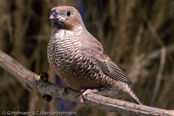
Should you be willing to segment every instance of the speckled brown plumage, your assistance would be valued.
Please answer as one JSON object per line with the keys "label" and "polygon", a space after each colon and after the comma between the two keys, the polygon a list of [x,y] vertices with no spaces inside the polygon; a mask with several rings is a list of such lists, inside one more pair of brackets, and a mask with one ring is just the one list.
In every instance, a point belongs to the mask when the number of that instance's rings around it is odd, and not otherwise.
{"label": "speckled brown plumage", "polygon": [[80,90],[93,89],[101,87],[106,87],[106,91],[101,94],[108,95],[109,91],[111,94],[116,93],[122,96],[121,93],[125,93],[123,95],[129,94],[132,97],[139,103],[140,103],[139,99],[138,99],[127,84],[131,84],[131,82],[121,69],[113,62],[111,60],[108,56],[104,51],[103,47],[98,40],[93,37],[86,29],[84,25],[81,17],[79,13],[75,8],[68,6],[60,6],[52,9],[50,13],[50,18],[52,22],[55,27],[54,32],[53,32],[48,45],[47,52],[48,60],[51,66],[55,71],[57,75],[63,79],[67,85],[76,90]]}

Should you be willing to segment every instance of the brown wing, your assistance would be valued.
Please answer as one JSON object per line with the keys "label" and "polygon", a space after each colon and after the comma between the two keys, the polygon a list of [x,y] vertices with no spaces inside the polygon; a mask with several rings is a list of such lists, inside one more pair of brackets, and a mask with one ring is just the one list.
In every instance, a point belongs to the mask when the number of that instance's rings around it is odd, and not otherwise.
{"label": "brown wing", "polygon": [[98,64],[103,72],[110,77],[111,77],[116,80],[119,81],[126,82],[124,83],[132,84],[130,80],[120,68],[113,62],[109,59],[104,62],[97,59],[95,60],[99,63]]}
{"label": "brown wing", "polygon": [[80,48],[80,49],[83,53],[88,54],[86,55],[90,57],[95,61],[96,61],[97,64],[103,73],[114,79],[118,81],[120,81],[130,84],[132,84],[130,80],[120,68],[113,62],[111,60],[105,52],[102,45],[101,45],[99,41],[95,39],[91,34],[90,36],[90,40],[89,37],[85,38],[83,38],[83,42],[81,42],[82,44]]}

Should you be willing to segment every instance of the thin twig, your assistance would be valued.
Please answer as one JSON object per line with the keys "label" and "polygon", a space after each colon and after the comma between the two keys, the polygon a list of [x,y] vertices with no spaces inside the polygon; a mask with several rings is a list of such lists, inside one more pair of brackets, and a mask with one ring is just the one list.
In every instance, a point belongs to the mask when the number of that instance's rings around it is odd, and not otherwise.
{"label": "thin twig", "polygon": [[156,39],[158,43],[161,47],[165,46],[163,42],[157,33],[152,24],[150,20],[146,20],[147,25],[150,31],[154,37]]}
{"label": "thin twig", "polygon": [[154,91],[151,101],[150,105],[153,106],[157,97],[160,85],[162,78],[162,74],[164,69],[166,54],[166,49],[167,48],[163,47],[161,49],[161,55],[160,64],[158,72],[157,79]]}
{"label": "thin twig", "polygon": [[[136,81],[139,80],[134,78],[139,76],[138,75],[139,73],[137,72],[140,72],[144,67],[149,65],[153,59],[160,57],[161,53],[161,49],[157,50],[156,50],[152,52],[147,56],[146,56],[143,54],[139,55],[134,61],[134,63],[132,67],[133,67],[128,76],[129,78],[133,78],[132,80],[135,82],[136,79]],[[171,44],[165,47],[166,49],[166,54],[172,54],[170,53],[174,52],[174,44]]]}
{"label": "thin twig", "polygon": [[[42,94],[47,94],[53,96],[58,97],[69,100],[75,102],[80,103],[80,96],[81,94],[77,91],[75,91],[71,89],[68,90],[67,94],[63,95],[62,94],[64,87],[59,85],[48,82],[45,82],[41,80],[39,80],[39,75],[36,74],[27,69],[20,64],[9,56],[0,50],[0,66],[10,73],[18,79],[26,84],[27,84],[33,89],[38,91]],[[139,105],[137,104],[119,100],[106,97],[95,94],[87,94],[89,95],[85,96],[85,102],[87,105],[95,107],[101,109],[111,111],[122,114],[128,114],[149,116],[150,115],[163,115],[174,116],[174,110],[168,110],[152,107],[147,106],[143,105]]]}

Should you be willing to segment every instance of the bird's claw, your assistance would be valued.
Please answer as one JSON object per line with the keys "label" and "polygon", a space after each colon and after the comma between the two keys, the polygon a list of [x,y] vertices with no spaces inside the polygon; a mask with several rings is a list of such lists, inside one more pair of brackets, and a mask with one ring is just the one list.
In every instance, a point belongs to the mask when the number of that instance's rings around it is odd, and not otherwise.
{"label": "bird's claw", "polygon": [[81,89],[81,91],[80,91],[82,94],[80,100],[81,105],[84,106],[84,99],[87,94],[91,93],[95,93],[99,91],[98,89],[86,89],[88,90]]}

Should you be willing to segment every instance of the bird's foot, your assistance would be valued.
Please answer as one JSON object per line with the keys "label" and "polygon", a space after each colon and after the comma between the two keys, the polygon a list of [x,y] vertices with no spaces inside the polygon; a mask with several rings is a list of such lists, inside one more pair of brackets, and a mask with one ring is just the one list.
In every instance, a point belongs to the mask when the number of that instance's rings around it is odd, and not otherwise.
{"label": "bird's foot", "polygon": [[90,89],[84,90],[86,89],[81,89],[81,91],[80,91],[82,94],[80,100],[82,106],[84,106],[84,99],[87,94],[91,93],[95,93],[99,91],[99,89]]}

